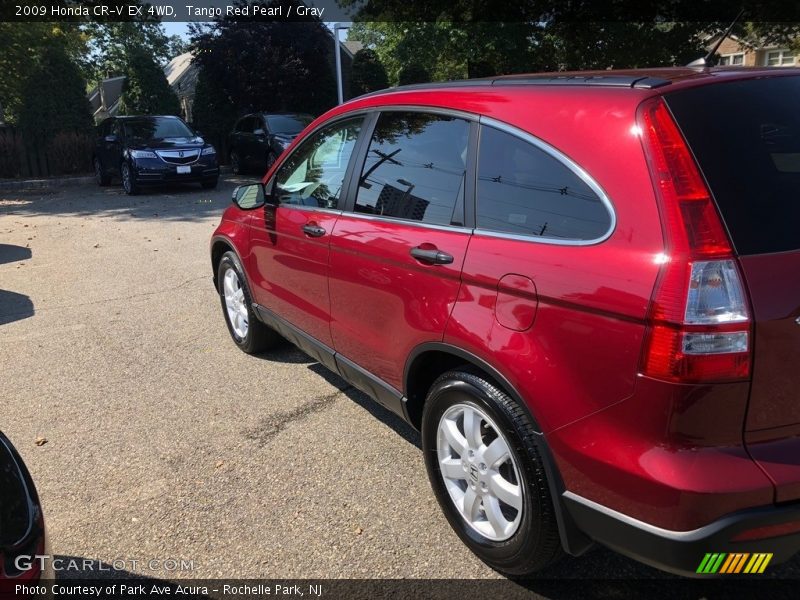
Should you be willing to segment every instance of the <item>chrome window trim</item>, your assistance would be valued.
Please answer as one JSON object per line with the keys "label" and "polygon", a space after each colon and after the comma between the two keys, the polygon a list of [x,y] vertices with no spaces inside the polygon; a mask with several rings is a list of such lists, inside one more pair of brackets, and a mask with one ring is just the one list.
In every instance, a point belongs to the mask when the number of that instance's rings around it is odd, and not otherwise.
{"label": "chrome window trim", "polygon": [[379,112],[411,112],[426,113],[463,119],[470,122],[479,122],[480,116],[472,113],[456,109],[451,109],[443,107],[417,105],[393,104],[384,106],[376,106],[369,109]]}
{"label": "chrome window trim", "polygon": [[[476,227],[473,234],[506,239],[554,245],[571,246],[586,246],[599,244],[607,240],[615,230],[617,222],[615,209],[608,196],[596,181],[581,167],[574,161],[553,146],[541,139],[512,125],[489,117],[481,116],[478,121],[483,126],[490,127],[511,135],[531,144],[560,162],[581,179],[598,196],[608,212],[610,217],[609,228],[603,236],[589,240],[547,238],[539,237],[532,234],[519,234],[483,229],[477,226],[477,204],[479,200],[477,184],[475,197],[476,207]],[[480,168],[480,141],[478,151],[478,169],[476,173],[476,179]]]}
{"label": "chrome window trim", "polygon": [[467,227],[452,225],[444,225],[428,223],[395,217],[391,217],[367,214],[350,211],[343,211],[343,215],[349,217],[372,221],[378,221],[382,223],[408,225],[413,227],[444,231],[472,234],[473,230]]}
{"label": "chrome window trim", "polygon": [[276,209],[281,209],[300,210],[312,212],[320,212],[330,214],[339,215],[343,214],[343,210],[338,208],[333,208],[317,207],[304,205],[282,204],[274,204],[266,203],[265,206],[270,206]]}

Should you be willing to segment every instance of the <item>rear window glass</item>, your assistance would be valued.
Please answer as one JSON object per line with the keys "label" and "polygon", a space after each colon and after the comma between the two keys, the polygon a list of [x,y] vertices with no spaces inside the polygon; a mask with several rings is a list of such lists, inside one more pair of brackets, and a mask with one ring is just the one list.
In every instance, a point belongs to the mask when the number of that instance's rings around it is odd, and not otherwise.
{"label": "rear window glass", "polygon": [[577,175],[553,156],[533,144],[510,134],[484,126],[481,131],[478,169],[477,204],[477,225],[479,229],[555,240],[578,241],[595,241],[609,232],[612,217],[598,195]]}
{"label": "rear window glass", "polygon": [[800,249],[800,126],[800,77],[785,76],[732,82],[689,89],[666,96],[667,101],[708,182],[738,253],[744,255],[768,253]]}

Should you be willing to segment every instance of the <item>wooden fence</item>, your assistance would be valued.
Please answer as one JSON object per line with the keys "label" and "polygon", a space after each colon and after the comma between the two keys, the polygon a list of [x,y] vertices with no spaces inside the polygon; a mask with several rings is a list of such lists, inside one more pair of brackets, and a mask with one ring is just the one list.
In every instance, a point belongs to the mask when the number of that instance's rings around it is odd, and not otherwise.
{"label": "wooden fence", "polygon": [[92,157],[93,139],[88,133],[68,132],[60,133],[46,143],[33,143],[25,139],[21,132],[14,127],[0,124],[0,178],[35,178],[68,175],[92,173]]}

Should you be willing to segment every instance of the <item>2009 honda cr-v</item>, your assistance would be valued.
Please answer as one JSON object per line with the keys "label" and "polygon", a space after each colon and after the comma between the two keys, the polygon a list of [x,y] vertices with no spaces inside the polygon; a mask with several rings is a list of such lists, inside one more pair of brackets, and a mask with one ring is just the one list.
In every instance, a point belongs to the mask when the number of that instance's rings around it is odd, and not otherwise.
{"label": "2009 honda cr-v", "polygon": [[420,429],[430,483],[452,528],[479,557],[501,572],[518,575],[540,571],[565,552],[578,556],[597,542],[642,561],[677,573],[695,573],[706,553],[766,553],[776,564],[800,550],[800,116],[799,69],[677,69],[504,77],[399,88],[354,99],[314,121],[279,158],[259,185],[238,187],[210,243],[214,278],[232,340],[247,353],[262,351],[282,336]]}

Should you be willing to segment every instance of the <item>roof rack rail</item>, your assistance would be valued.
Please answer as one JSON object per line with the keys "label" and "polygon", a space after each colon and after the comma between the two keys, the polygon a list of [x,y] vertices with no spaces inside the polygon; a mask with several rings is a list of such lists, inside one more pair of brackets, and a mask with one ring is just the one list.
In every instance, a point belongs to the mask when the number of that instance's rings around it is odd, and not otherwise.
{"label": "roof rack rail", "polygon": [[392,87],[358,96],[358,98],[365,98],[384,93],[402,91],[429,90],[470,87],[488,87],[504,85],[541,85],[617,87],[643,89],[653,89],[671,84],[671,80],[649,76],[617,75],[511,75],[492,78],[457,80],[442,82],[414,84]]}

